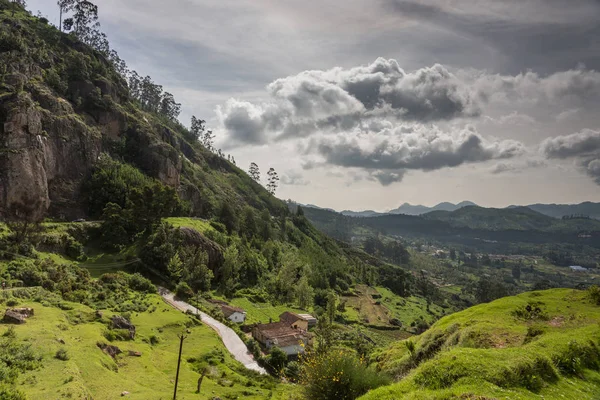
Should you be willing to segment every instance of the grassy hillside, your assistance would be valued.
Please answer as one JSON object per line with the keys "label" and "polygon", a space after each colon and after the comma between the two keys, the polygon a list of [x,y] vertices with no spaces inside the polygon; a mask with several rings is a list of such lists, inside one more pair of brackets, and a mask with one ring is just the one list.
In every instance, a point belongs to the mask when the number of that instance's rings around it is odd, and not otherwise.
{"label": "grassy hillside", "polygon": [[555,289],[546,291],[532,292],[501,299],[488,304],[480,305],[443,318],[420,336],[396,343],[388,348],[375,353],[372,358],[379,369],[395,376],[399,383],[373,391],[361,399],[447,399],[454,398],[477,399],[561,399],[565,398],[596,399],[600,389],[600,307],[591,300],[588,292],[565,289]]}
{"label": "grassy hillside", "polygon": [[[34,353],[42,359],[41,367],[20,375],[17,381],[19,389],[31,399],[51,398],[96,399],[114,399],[120,397],[122,392],[128,391],[130,399],[171,399],[179,345],[178,334],[188,332],[184,344],[178,398],[185,399],[211,399],[215,394],[223,398],[247,398],[251,399],[280,398],[284,390],[287,396],[295,391],[291,386],[286,387],[267,377],[260,378],[248,371],[231,357],[214,331],[192,318],[168,307],[158,295],[150,295],[145,299],[153,305],[150,311],[131,314],[131,321],[136,327],[136,340],[106,340],[107,323],[113,312],[105,311],[100,319],[95,310],[81,304],[66,302],[61,303],[61,308],[50,306],[46,301],[38,302],[28,299],[16,300],[17,306],[33,307],[36,313],[23,325],[11,327],[5,324],[0,325],[0,334],[11,333],[17,343],[29,343]],[[99,349],[96,343],[108,343],[118,347],[124,352],[114,359]],[[200,365],[210,365],[210,373],[203,381],[201,395],[195,394]],[[66,360],[59,359],[55,356],[58,350],[66,350]],[[141,352],[141,357],[127,355],[129,350]],[[2,296],[2,302],[6,303],[8,297]]]}

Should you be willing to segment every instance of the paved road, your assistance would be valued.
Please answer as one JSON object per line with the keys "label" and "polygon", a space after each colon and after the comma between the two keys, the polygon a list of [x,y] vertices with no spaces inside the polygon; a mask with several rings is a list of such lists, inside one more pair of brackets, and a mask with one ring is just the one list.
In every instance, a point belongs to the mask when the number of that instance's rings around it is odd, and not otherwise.
{"label": "paved road", "polygon": [[216,320],[207,314],[200,311],[196,308],[189,304],[180,300],[176,300],[174,294],[164,288],[159,287],[159,292],[165,301],[177,309],[184,312],[189,311],[195,314],[199,312],[202,322],[214,329],[220,336],[225,346],[235,359],[242,363],[247,368],[264,374],[268,373],[261,367],[260,367],[248,350],[245,344],[233,330],[222,323]]}

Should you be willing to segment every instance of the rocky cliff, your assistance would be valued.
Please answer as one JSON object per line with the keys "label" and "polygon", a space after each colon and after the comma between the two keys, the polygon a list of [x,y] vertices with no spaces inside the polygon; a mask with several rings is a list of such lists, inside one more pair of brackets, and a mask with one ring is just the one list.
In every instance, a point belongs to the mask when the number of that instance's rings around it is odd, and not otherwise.
{"label": "rocky cliff", "polygon": [[[38,220],[48,213],[56,217],[73,218],[86,215],[81,196],[81,185],[102,152],[113,152],[118,145],[128,145],[126,158],[148,174],[173,187],[179,188],[182,165],[180,153],[181,140],[154,116],[145,114],[131,101],[126,84],[102,55],[79,43],[73,37],[63,34],[33,17],[27,16],[21,19],[4,17],[0,24],[0,129],[0,215],[4,218],[15,215]],[[182,193],[194,193],[188,188],[182,188]]]}

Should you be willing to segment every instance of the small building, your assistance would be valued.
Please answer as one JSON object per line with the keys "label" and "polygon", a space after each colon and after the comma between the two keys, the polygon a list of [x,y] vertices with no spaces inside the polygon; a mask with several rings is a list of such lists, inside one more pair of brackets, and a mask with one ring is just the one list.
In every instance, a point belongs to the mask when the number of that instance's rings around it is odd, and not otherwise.
{"label": "small building", "polygon": [[289,356],[295,356],[304,352],[305,346],[310,343],[310,334],[307,332],[310,320],[316,324],[316,319],[310,315],[302,316],[289,312],[285,312],[280,315],[280,321],[266,324],[258,324],[252,329],[252,337],[268,349],[274,347],[278,347]]}
{"label": "small building", "polygon": [[581,266],[575,265],[569,267],[572,271],[579,272],[586,272],[587,270],[588,269]]}
{"label": "small building", "polygon": [[234,322],[239,323],[244,323],[246,318],[246,313],[243,309],[225,304],[220,305],[221,310],[226,318]]}
{"label": "small building", "polygon": [[305,331],[308,330],[308,321],[304,319],[299,315],[291,312],[284,312],[279,316],[280,322],[284,322],[288,326],[294,329],[300,329]]}
{"label": "small building", "polygon": [[309,314],[298,314],[299,317],[306,321],[307,321],[308,327],[309,328],[316,326],[318,321],[317,322],[317,318]]}

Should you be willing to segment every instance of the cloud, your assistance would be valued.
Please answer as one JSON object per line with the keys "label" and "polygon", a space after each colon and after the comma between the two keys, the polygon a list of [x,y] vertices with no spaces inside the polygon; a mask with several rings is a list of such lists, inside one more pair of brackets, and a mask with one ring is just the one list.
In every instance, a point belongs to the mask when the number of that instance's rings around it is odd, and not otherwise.
{"label": "cloud", "polygon": [[293,171],[288,171],[282,175],[280,181],[282,184],[286,185],[301,186],[305,186],[310,184],[310,181],[306,180],[299,172]]}
{"label": "cloud", "polygon": [[547,165],[544,160],[537,160],[529,160],[524,163],[510,163],[502,162],[495,165],[490,171],[493,174],[501,174],[509,172],[516,173],[520,173],[526,170],[526,169],[543,167]]}
{"label": "cloud", "polygon": [[484,162],[497,159],[508,159],[523,154],[525,148],[521,143],[510,140],[497,141],[484,139],[473,127],[469,126],[461,130],[445,132],[434,126],[430,127],[421,125],[413,127],[410,133],[406,132],[406,127],[400,127],[375,134],[360,134],[350,138],[344,135],[328,136],[310,143],[306,150],[307,153],[317,153],[322,157],[325,164],[348,168],[357,168],[368,171],[370,175],[384,185],[400,181],[408,170],[430,171],[472,163]]}
{"label": "cloud", "polygon": [[549,159],[573,159],[584,171],[589,176],[594,179],[595,182],[600,185],[600,131],[585,129],[581,131],[573,134],[546,139],[541,143],[540,148],[543,154]]}
{"label": "cloud", "polygon": [[440,33],[440,40],[450,45],[457,36],[461,42],[468,40],[472,43],[472,47],[485,49],[487,55],[499,65],[514,72],[529,69],[551,73],[557,70],[570,68],[581,62],[593,68],[600,68],[600,56],[596,39],[600,34],[600,4],[595,0],[574,0],[569,2],[558,0],[506,0],[502,1],[484,0],[473,2],[451,2],[443,0],[385,0],[390,10],[405,18],[417,21],[426,27],[435,27]]}
{"label": "cloud", "polygon": [[343,132],[357,128],[369,130],[375,127],[382,128],[395,121],[415,121],[422,122],[450,120],[461,117],[472,117],[480,115],[480,106],[474,93],[446,68],[438,64],[411,72],[404,72],[395,60],[380,58],[369,65],[346,69],[339,67],[323,71],[315,70],[302,72],[296,75],[276,80],[267,86],[270,102],[253,104],[232,99],[218,109],[219,119],[234,143],[255,144],[308,136],[318,132]]}
{"label": "cloud", "polygon": [[585,129],[580,132],[564,136],[560,136],[544,140],[541,145],[541,149],[547,158],[563,159],[589,156],[600,153],[600,130],[596,131],[589,129]]}
{"label": "cloud", "polygon": [[594,159],[586,161],[584,165],[586,167],[586,171],[589,176],[593,178],[598,185],[600,185],[600,159],[596,158],[598,159]]}

